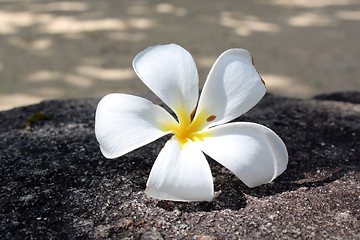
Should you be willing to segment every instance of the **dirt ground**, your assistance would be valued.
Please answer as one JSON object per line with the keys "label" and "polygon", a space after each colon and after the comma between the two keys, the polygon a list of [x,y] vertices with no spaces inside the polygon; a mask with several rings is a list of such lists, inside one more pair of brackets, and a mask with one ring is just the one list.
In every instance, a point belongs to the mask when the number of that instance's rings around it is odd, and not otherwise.
{"label": "dirt ground", "polygon": [[0,111],[18,106],[36,103],[45,99],[68,98],[99,97],[111,92],[137,92],[145,90],[145,86],[134,74],[131,65],[133,57],[142,50],[153,45],[175,42],[190,51],[198,65],[200,78],[203,83],[210,68],[217,56],[227,49],[237,47],[248,49],[254,57],[257,68],[266,82],[269,91],[280,95],[303,98],[317,94],[345,90],[360,90],[360,70],[359,66],[360,52],[360,0],[244,0],[240,1],[192,0],[173,1],[155,0],[114,0],[102,1],[88,0],[68,1],[18,0],[6,1],[0,0]]}
{"label": "dirt ground", "polygon": [[[150,198],[144,192],[149,174],[156,158],[170,136],[166,136],[116,159],[105,159],[101,153],[94,133],[95,109],[98,99],[76,99],[45,101],[37,105],[23,107],[0,113],[0,239],[141,239],[181,239],[185,240],[206,239],[270,239],[351,240],[360,239],[360,138],[360,92],[322,96],[322,100],[310,99],[301,100],[268,94],[260,103],[235,121],[257,122],[270,128],[282,138],[288,149],[289,159],[287,170],[271,183],[254,188],[248,188],[236,176],[212,159],[208,158],[214,182],[215,199],[211,202],[182,203],[170,201],[161,201]],[[28,130],[21,129],[25,119],[37,112],[43,113],[47,118],[27,122]]]}

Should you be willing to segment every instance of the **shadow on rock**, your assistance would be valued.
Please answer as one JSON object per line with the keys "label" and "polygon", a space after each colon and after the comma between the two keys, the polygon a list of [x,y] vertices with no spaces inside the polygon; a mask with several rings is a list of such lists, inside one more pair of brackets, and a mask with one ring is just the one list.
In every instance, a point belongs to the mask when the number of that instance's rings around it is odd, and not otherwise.
{"label": "shadow on rock", "polygon": [[[358,120],[360,117],[359,105],[345,102],[340,102],[337,97],[335,102],[331,100],[331,95],[328,96],[322,95],[323,101],[315,100],[309,100],[283,99],[279,97],[271,95],[267,95],[256,107],[244,116],[238,119],[240,121],[250,121],[259,123],[269,127],[277,133],[283,140],[287,147],[289,155],[289,161],[287,170],[272,183],[251,189],[246,189],[245,192],[251,195],[258,196],[272,195],[286,191],[292,191],[302,187],[314,187],[321,186],[341,178],[351,171],[359,171],[360,145],[360,124]],[[342,99],[349,99],[347,97],[342,94]],[[350,99],[354,98],[354,93],[352,93]]]}

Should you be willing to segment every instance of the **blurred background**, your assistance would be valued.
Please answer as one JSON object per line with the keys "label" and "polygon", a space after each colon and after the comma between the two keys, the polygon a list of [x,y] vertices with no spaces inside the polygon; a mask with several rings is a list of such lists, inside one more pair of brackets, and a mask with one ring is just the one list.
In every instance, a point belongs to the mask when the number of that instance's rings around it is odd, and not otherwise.
{"label": "blurred background", "polygon": [[286,96],[304,98],[323,93],[346,90],[360,90],[360,0],[184,0],[173,1],[157,0],[115,0],[99,1],[93,0],[61,1],[27,0],[0,0],[0,110],[36,103],[44,99],[67,98],[101,97],[108,93],[115,92],[133,93],[146,90],[145,85],[137,78],[132,69],[132,60],[137,53],[149,46],[174,42],[186,48],[193,56],[197,64],[202,85],[215,59],[226,49],[238,47],[248,49],[254,57],[256,66],[266,83],[269,92]]}

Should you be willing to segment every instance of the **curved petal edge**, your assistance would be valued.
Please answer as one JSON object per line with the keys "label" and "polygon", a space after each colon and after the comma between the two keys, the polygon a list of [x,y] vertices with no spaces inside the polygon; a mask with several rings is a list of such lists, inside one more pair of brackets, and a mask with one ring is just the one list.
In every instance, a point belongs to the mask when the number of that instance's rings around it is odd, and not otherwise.
{"label": "curved petal edge", "polygon": [[265,94],[266,92],[266,88],[259,74],[253,64],[252,57],[248,51],[244,49],[229,49],[220,55],[212,67],[210,71],[201,94],[197,111],[201,115],[205,115],[206,117],[213,116],[213,120],[208,122],[206,126],[210,127],[228,122],[236,118],[245,113],[258,103]]}
{"label": "curved petal edge", "polygon": [[169,123],[176,124],[176,120],[164,109],[143,98],[131,95],[113,93],[102,98],[98,104],[95,116],[95,134],[100,146],[101,151],[106,158],[116,158],[151,142],[169,133],[161,127]]}
{"label": "curved petal edge", "polygon": [[184,145],[181,145],[175,135],[174,137],[169,140],[159,154],[151,170],[147,183],[146,194],[150,196],[158,199],[189,202],[194,201],[211,201],[213,197],[213,181],[211,171],[208,163],[204,155],[198,147],[190,142]]}
{"label": "curved petal edge", "polygon": [[199,83],[197,67],[194,60],[190,53],[179,45],[173,44],[169,44],[167,45],[159,45],[147,48],[134,57],[133,64],[134,70],[140,79],[167,105],[179,116],[184,110],[189,119],[192,112],[196,106],[198,99],[198,81]]}
{"label": "curved petal edge", "polygon": [[288,161],[288,155],[286,147],[281,138],[270,129],[262,125],[253,123],[241,122],[231,123],[214,127],[208,130],[210,137],[206,138],[201,142],[199,142],[201,149],[208,155],[231,171],[249,187],[255,187],[272,181],[278,176],[285,171]]}

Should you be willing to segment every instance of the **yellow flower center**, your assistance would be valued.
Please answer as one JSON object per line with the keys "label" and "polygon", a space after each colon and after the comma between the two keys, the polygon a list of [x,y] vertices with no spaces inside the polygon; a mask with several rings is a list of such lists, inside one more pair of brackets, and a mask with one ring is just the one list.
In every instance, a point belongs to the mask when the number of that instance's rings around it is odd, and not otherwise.
{"label": "yellow flower center", "polygon": [[189,115],[186,110],[182,107],[177,109],[178,124],[170,124],[162,127],[166,131],[171,131],[179,140],[182,146],[189,141],[203,141],[205,138],[211,135],[206,131],[202,131],[204,128],[206,123],[215,120],[217,116],[207,114],[204,112],[196,113],[196,116],[193,120],[195,110]]}

